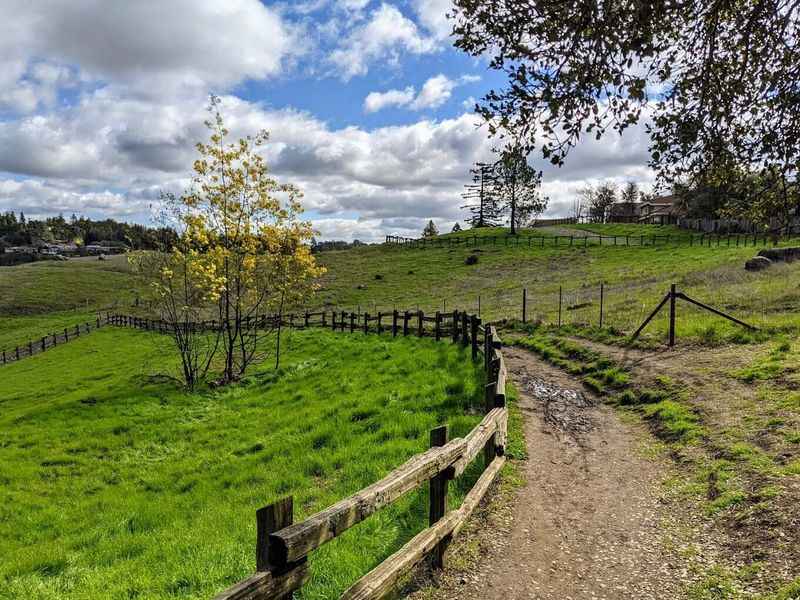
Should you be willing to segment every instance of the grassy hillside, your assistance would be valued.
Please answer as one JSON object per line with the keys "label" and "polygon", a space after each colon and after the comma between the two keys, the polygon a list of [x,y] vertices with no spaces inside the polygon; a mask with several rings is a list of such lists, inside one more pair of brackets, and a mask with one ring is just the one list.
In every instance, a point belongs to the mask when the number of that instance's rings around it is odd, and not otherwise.
{"label": "grassy hillside", "polygon": [[[147,332],[109,328],[3,369],[0,401],[0,598],[206,598],[252,572],[256,509],[286,495],[294,495],[296,518],[320,509],[380,478],[413,454],[427,448],[429,429],[448,422],[453,436],[464,435],[480,418],[470,407],[482,404],[482,375],[460,347],[413,339],[392,339],[316,331],[291,333],[282,371],[263,366],[236,387],[190,395],[151,375],[170,369],[170,340]],[[312,556],[312,580],[303,598],[332,598],[426,525],[427,505],[424,490],[386,509]],[[467,474],[451,499],[458,503],[473,474]]]}
{"label": "grassy hillside", "polygon": [[664,236],[669,235],[670,239],[674,239],[684,241],[690,236],[699,237],[700,233],[676,227],[672,225],[625,224],[604,224],[588,223],[586,224],[577,224],[569,227],[578,231],[583,231],[588,233],[606,236]]}
{"label": "grassy hillside", "polygon": [[12,267],[0,267],[0,349],[8,349],[17,344],[22,344],[79,323],[95,320],[97,310],[117,303],[129,305],[136,294],[136,283],[132,278],[125,255],[116,255],[103,262],[95,258],[74,259],[64,262],[45,261]]}
{"label": "grassy hillside", "polygon": [[[476,249],[462,247],[416,249],[408,247],[376,246],[322,253],[319,259],[329,268],[316,302],[325,306],[374,312],[417,307],[427,312],[457,308],[477,309],[480,295],[481,316],[491,320],[521,317],[522,288],[528,288],[528,317],[551,323],[557,322],[559,287],[562,291],[562,323],[581,326],[598,324],[600,283],[605,283],[605,326],[630,332],[647,316],[674,282],[688,294],[762,327],[797,330],[800,321],[794,308],[800,307],[800,293],[793,282],[800,273],[800,263],[775,265],[771,270],[753,274],[743,270],[744,262],[755,254],[759,248],[637,247],[521,246],[500,244],[485,245]],[[741,330],[716,317],[706,315],[687,305],[681,305],[679,316],[680,336],[696,341],[732,339],[741,335]],[[647,332],[652,339],[662,339],[667,325],[666,315],[660,316]],[[484,230],[483,235],[503,235],[502,230]],[[467,264],[467,256],[477,256],[477,264]]]}
{"label": "grassy hillside", "polygon": [[89,257],[60,262],[50,261],[0,268],[0,288],[6,292],[0,295],[0,315],[31,315],[80,309],[84,310],[107,306],[116,300],[131,299],[135,294],[135,285],[131,279],[126,257],[122,255],[115,255],[104,261]]}
{"label": "grassy hillside", "polygon": [[[599,323],[600,283],[605,284],[605,325],[611,333],[634,331],[674,282],[686,293],[760,327],[788,332],[800,329],[800,293],[793,282],[800,273],[800,263],[775,265],[772,269],[759,273],[744,272],[743,265],[759,248],[663,246],[652,247],[576,246],[545,244],[545,248],[509,242],[506,230],[494,228],[477,231],[483,238],[497,238],[497,242],[474,248],[463,247],[419,249],[380,245],[320,253],[317,257],[328,269],[319,294],[305,307],[295,307],[295,311],[320,307],[371,312],[399,310],[449,311],[459,308],[480,311],[483,319],[496,320],[521,317],[522,288],[528,289],[528,318],[554,324],[558,321],[559,287],[562,291],[561,322],[584,330]],[[0,301],[0,347],[9,347],[93,317],[93,309],[116,302],[129,307],[137,289],[121,256],[111,262],[83,261],[38,264],[0,269],[0,283],[7,292]],[[682,303],[679,308],[679,336],[686,341],[717,343],[743,339],[741,328]],[[665,228],[629,225],[581,225],[608,234],[626,231],[666,232]],[[665,312],[647,329],[644,342],[662,340],[668,323]],[[443,237],[465,237],[473,234],[472,230]]]}

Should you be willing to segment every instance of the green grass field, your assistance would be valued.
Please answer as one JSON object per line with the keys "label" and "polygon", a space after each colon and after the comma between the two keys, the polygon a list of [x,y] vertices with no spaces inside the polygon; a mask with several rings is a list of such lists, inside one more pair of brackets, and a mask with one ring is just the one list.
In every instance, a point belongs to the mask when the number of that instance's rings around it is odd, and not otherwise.
{"label": "green grass field", "polygon": [[[528,289],[528,318],[554,324],[558,321],[559,287],[562,291],[562,324],[585,328],[599,323],[600,283],[605,283],[605,326],[612,331],[633,332],[675,282],[687,294],[762,328],[798,331],[800,319],[793,308],[800,306],[800,292],[794,282],[800,273],[800,263],[780,264],[760,273],[745,272],[743,265],[759,248],[665,246],[649,247],[580,246],[534,247],[500,244],[484,245],[476,249],[463,247],[415,249],[410,247],[376,246],[322,253],[319,259],[329,268],[317,300],[329,308],[375,312],[418,307],[427,312],[458,309],[478,310],[479,298],[482,317],[491,320],[521,318],[522,288]],[[679,336],[695,343],[741,341],[742,329],[719,318],[682,303],[679,308]],[[664,340],[668,317],[663,312],[645,332],[644,341]],[[480,231],[482,236],[506,236],[500,228]],[[478,264],[465,264],[469,255],[478,255]]]}
{"label": "green grass field", "polygon": [[[687,294],[766,330],[800,331],[800,318],[793,309],[800,306],[800,293],[793,282],[800,273],[800,264],[779,264],[761,273],[744,272],[743,263],[757,252],[758,248],[665,246],[649,247],[579,246],[539,247],[515,244],[501,227],[477,231],[482,238],[497,238],[497,244],[485,244],[476,249],[463,247],[419,249],[380,245],[320,253],[319,260],[328,268],[319,293],[308,305],[294,310],[323,308],[375,312],[398,310],[450,311],[456,308],[479,311],[486,321],[521,317],[522,289],[528,289],[528,318],[550,324],[558,321],[559,287],[562,291],[561,324],[587,329],[599,323],[600,283],[605,284],[604,324],[612,334],[634,331],[674,282]],[[76,323],[93,319],[96,310],[116,303],[127,310],[139,291],[128,270],[124,256],[105,262],[91,260],[35,264],[0,269],[0,287],[12,291],[0,300],[0,348],[9,348]],[[679,335],[690,342],[715,344],[742,340],[741,328],[682,303],[679,308]],[[669,226],[604,225],[575,225],[608,235],[641,232],[663,234],[679,230]],[[657,343],[664,339],[668,319],[664,313],[646,330],[643,343]],[[475,233],[470,230],[442,237],[467,237]],[[470,254],[479,257],[476,264],[465,264]]]}
{"label": "green grass field", "polygon": [[[155,376],[172,369],[170,339],[145,332],[108,328],[3,369],[0,394],[0,598],[207,598],[254,570],[255,510],[283,496],[293,495],[298,519],[370,484],[428,445],[428,430],[447,422],[454,437],[467,433],[480,419],[483,374],[459,346],[425,340],[342,334],[317,330],[290,333],[280,373],[265,365],[254,369],[244,382],[222,390],[188,394]],[[332,598],[426,525],[427,493],[420,490],[379,513],[312,555],[312,580],[302,598]],[[479,464],[455,485],[454,506],[475,479]]]}
{"label": "green grass field", "polygon": [[[470,406],[480,402],[480,375],[458,348],[426,341],[323,332],[293,333],[282,372],[259,366],[241,385],[189,395],[153,375],[174,368],[169,340],[142,332],[109,328],[0,370],[0,495],[0,598],[208,597],[253,570],[254,510],[284,495],[294,494],[298,519],[372,482],[426,446],[428,429],[448,421],[453,436],[465,433],[480,417]],[[315,298],[295,311],[320,308],[374,312],[420,308],[426,312],[479,309],[484,320],[506,324],[504,335],[531,335],[523,345],[566,370],[652,431],[680,461],[683,477],[673,488],[700,500],[703,514],[748,532],[755,509],[774,519],[792,519],[798,469],[800,356],[792,342],[800,331],[800,263],[778,264],[761,273],[744,272],[743,265],[759,248],[665,246],[647,247],[506,244],[506,231],[495,229],[477,232],[487,239],[478,249],[371,246],[319,254],[328,271]],[[95,311],[115,303],[128,313],[137,289],[122,257],[111,262],[71,261],[0,269],[0,349],[94,318]],[[313,579],[303,598],[332,598],[425,525],[425,496],[420,492],[373,517],[312,556]],[[674,283],[689,295],[760,327],[755,334],[683,303],[678,304],[678,351],[665,353],[650,376],[583,344],[602,342],[616,351]],[[648,350],[664,344],[667,324],[666,312],[654,320],[637,346]],[[589,226],[604,235],[663,235],[672,231],[626,225]],[[522,288],[528,289],[528,319],[544,321],[541,327],[520,327]],[[605,328],[598,328],[600,283],[605,284]],[[511,455],[524,453],[517,414]],[[556,329],[559,286],[562,290],[562,329]],[[451,500],[458,503],[471,472]],[[419,391],[408,383],[410,376],[422,383]]]}
{"label": "green grass field", "polygon": [[105,309],[115,304],[129,306],[137,294],[137,283],[132,279],[125,255],[116,255],[103,262],[93,258],[74,259],[64,262],[45,261],[12,267],[0,267],[0,350],[13,348],[17,344],[23,344],[80,323],[94,322],[98,310]]}

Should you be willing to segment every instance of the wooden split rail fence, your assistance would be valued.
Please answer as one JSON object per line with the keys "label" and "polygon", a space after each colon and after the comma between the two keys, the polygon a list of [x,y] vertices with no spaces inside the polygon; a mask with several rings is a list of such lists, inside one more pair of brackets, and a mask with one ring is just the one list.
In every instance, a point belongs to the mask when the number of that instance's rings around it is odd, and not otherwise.
{"label": "wooden split rail fence", "polygon": [[668,343],[671,348],[675,345],[676,337],[676,301],[680,299],[685,301],[699,308],[724,318],[741,326],[755,332],[758,328],[722,311],[690,297],[684,293],[677,290],[677,284],[672,284],[669,290],[656,307],[632,335],[630,339],[635,340],[656,315],[669,303],[669,324],[668,335],[669,339]]}
{"label": "wooden split rail fence", "polygon": [[[442,568],[448,543],[458,534],[483,497],[505,462],[508,419],[506,404],[506,385],[507,371],[501,351],[501,341],[494,327],[482,324],[479,317],[459,311],[426,315],[421,311],[395,311],[377,314],[328,311],[284,315],[281,324],[292,328],[324,327],[336,331],[426,337],[454,342],[470,348],[473,359],[482,358],[487,382],[484,395],[485,415],[481,422],[463,438],[449,439],[446,425],[431,431],[429,450],[413,457],[382,479],[327,508],[295,523],[292,497],[285,498],[256,511],[257,532],[255,550],[256,573],[217,595],[215,600],[264,600],[290,598],[292,592],[301,588],[310,576],[308,557],[315,550],[406,494],[426,484],[429,488],[429,527],[415,536],[396,552],[350,587],[341,597],[350,600],[378,599],[391,591],[401,577],[429,556],[435,568]],[[458,509],[447,511],[448,483],[461,475],[478,456],[483,456],[485,469]],[[108,316],[109,323],[166,333],[170,330],[164,322],[114,314]],[[218,322],[210,321],[193,325],[209,329],[218,328]],[[274,325],[276,317],[262,317],[264,325]]]}
{"label": "wooden split rail fence", "polygon": [[5,365],[34,355],[76,339],[82,336],[90,333],[95,329],[101,328],[107,321],[98,316],[95,323],[87,322],[78,324],[65,328],[61,331],[54,333],[50,333],[34,340],[30,339],[26,344],[18,345],[14,349],[0,351],[0,365]]}
{"label": "wooden split rail fence", "polygon": [[[451,539],[458,534],[483,497],[505,462],[508,416],[505,399],[507,371],[500,349],[500,339],[494,327],[481,325],[478,317],[455,311],[450,317],[450,336],[453,341],[472,346],[475,357],[482,354],[488,381],[485,392],[485,417],[466,437],[449,440],[447,426],[434,429],[430,436],[430,449],[413,457],[382,479],[331,506],[296,523],[293,519],[293,500],[289,496],[256,512],[257,535],[255,551],[256,573],[219,594],[214,600],[261,600],[290,598],[293,591],[300,589],[310,576],[308,558],[312,552],[406,494],[426,484],[429,488],[429,526],[346,590],[341,597],[350,600],[378,599],[388,594],[403,576],[429,556],[435,569],[443,566],[446,549]],[[385,331],[394,335],[441,335],[441,313],[433,318],[434,330],[424,327],[429,318],[419,313],[393,311],[390,328],[381,330],[381,317],[363,314],[362,329],[355,326],[353,313],[334,313],[330,320],[330,328],[347,331]],[[447,511],[448,482],[462,474],[470,463],[481,455],[484,459],[485,469],[458,509]],[[312,313],[308,313],[296,326],[311,326]],[[407,327],[412,313],[417,317],[417,330]],[[323,318],[316,325],[327,325],[326,313],[313,313]]]}
{"label": "wooden split rail fence", "polygon": [[[478,340],[483,334],[480,318],[459,310],[426,314],[422,311],[395,311],[371,313],[366,312],[324,311],[284,314],[280,322],[282,327],[301,329],[312,327],[328,328],[334,331],[390,334],[394,337],[403,336],[432,337],[437,340],[450,339],[472,346],[472,354],[475,359],[481,351]],[[176,326],[165,321],[120,314],[108,314],[105,321],[110,325],[140,329],[170,334]],[[278,323],[278,317],[274,315],[248,318],[247,327],[275,327]],[[207,321],[181,324],[177,327],[190,328],[194,331],[217,331],[220,326],[219,321]]]}
{"label": "wooden split rail fence", "polygon": [[[505,246],[539,248],[552,247],[577,247],[584,248],[592,246],[643,247],[665,246],[706,247],[724,247],[729,248],[766,246],[770,243],[777,243],[781,240],[765,233],[749,234],[628,235],[607,236],[596,234],[589,234],[585,236],[569,235],[538,236],[530,235],[503,235],[493,236],[463,235],[458,237],[408,238],[397,236],[386,236],[385,244],[422,249],[438,248],[496,246]],[[797,238],[796,234],[782,239]]]}

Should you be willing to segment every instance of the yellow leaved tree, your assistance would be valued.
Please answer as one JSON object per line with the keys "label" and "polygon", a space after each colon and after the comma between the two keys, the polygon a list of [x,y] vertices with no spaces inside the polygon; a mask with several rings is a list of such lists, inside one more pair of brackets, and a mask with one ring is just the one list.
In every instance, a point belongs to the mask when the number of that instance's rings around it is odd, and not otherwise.
{"label": "yellow leaved tree", "polygon": [[[276,364],[279,357],[281,317],[287,307],[301,304],[315,289],[314,281],[325,269],[317,265],[309,247],[313,232],[310,222],[301,220],[301,193],[294,185],[277,182],[271,175],[260,151],[269,138],[266,131],[231,143],[222,117],[220,99],[212,96],[209,109],[213,116],[205,123],[210,131],[209,142],[196,144],[200,157],[195,162],[191,188],[181,196],[165,195],[170,214],[179,230],[179,241],[170,251],[138,260],[140,272],[147,273],[163,318],[175,322],[175,339],[182,358],[184,379],[191,388],[210,371],[217,353],[221,351],[221,383],[227,383],[240,377],[253,362],[264,359],[272,345],[266,338],[275,335]],[[205,328],[195,325],[205,320]],[[208,321],[214,324],[209,334]]]}

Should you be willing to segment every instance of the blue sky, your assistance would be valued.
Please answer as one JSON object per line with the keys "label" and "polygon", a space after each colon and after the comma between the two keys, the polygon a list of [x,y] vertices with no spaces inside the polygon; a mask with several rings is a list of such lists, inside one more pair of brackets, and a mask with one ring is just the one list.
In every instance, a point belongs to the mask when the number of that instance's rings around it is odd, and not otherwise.
{"label": "blue sky", "polygon": [[[46,4],[17,0],[0,0],[3,14],[15,16],[0,23],[0,210],[24,210],[30,217],[64,213],[147,222],[162,190],[180,193],[189,182],[195,142],[205,138],[204,109],[210,92],[221,96],[228,125],[236,137],[267,128],[272,138],[264,154],[279,180],[292,182],[303,188],[307,213],[324,238],[379,240],[386,234],[417,235],[429,218],[445,230],[464,217],[459,194],[474,162],[491,158],[493,144],[472,111],[475,99],[504,83],[503,75],[487,69],[487,60],[470,58],[452,46],[449,0],[309,0],[277,2],[254,0],[187,0],[124,2],[93,0]],[[636,127],[624,137],[579,144],[564,169],[553,169],[532,156],[531,162],[545,170],[544,189],[551,199],[548,214],[565,214],[575,194],[584,185],[602,180],[650,182],[644,131]]]}

